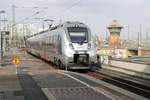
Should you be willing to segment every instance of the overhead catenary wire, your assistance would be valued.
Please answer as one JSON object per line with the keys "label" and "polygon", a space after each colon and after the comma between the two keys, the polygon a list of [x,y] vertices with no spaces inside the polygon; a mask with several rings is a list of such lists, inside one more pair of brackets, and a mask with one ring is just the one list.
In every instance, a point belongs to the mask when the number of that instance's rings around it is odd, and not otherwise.
{"label": "overhead catenary wire", "polygon": [[82,0],[80,0],[76,2],[67,7],[62,10],[55,13],[54,13],[52,17],[59,15],[60,15],[71,9],[81,3]]}
{"label": "overhead catenary wire", "polygon": [[44,7],[34,6],[36,7],[28,6],[15,6],[15,8],[24,8],[22,9],[27,8],[33,8],[38,9],[39,7],[39,9],[43,8],[44,9],[48,9],[48,7]]}
{"label": "overhead catenary wire", "polygon": [[[49,8],[47,7],[42,7],[45,9],[38,11],[37,11],[33,14],[17,22],[12,26],[14,26],[25,21],[26,20],[28,20],[37,15],[43,12],[47,9]],[[33,7],[36,8],[40,8],[38,7]],[[24,8],[28,8],[27,7],[24,7]],[[32,7],[28,7],[29,8],[30,8]],[[19,6],[19,8],[20,8],[20,7]]]}
{"label": "overhead catenary wire", "polygon": [[[71,9],[81,3],[82,0],[80,0],[74,3],[62,10],[57,12],[55,14],[54,13],[52,17],[54,17],[56,15],[60,15]],[[41,7],[45,9],[44,10],[38,11],[34,13],[34,14],[27,17],[17,22],[13,25],[11,26],[14,26],[25,21],[26,20],[28,20],[33,17],[43,12],[47,9],[49,8],[47,7]],[[38,7],[29,7],[21,6],[23,7],[14,6],[17,8],[40,8]]]}
{"label": "overhead catenary wire", "polygon": [[25,18],[15,23],[14,25],[16,25],[22,22],[24,22],[24,21],[29,19],[35,16],[36,15],[37,15],[41,12],[38,11],[32,15]]}

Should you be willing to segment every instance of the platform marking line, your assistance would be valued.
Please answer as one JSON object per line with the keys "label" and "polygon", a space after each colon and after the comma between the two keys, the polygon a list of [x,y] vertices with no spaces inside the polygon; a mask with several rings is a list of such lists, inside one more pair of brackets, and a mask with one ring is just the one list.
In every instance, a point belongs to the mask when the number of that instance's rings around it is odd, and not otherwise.
{"label": "platform marking line", "polygon": [[33,76],[36,75],[31,72],[27,72],[29,75]]}
{"label": "platform marking line", "polygon": [[65,75],[83,84],[97,92],[98,92],[106,96],[107,97],[108,97],[113,100],[117,100],[112,97],[106,94],[106,93],[99,90],[94,87],[89,85],[89,84],[78,79],[68,74],[64,73],[59,73]]}
{"label": "platform marking line", "polygon": [[51,93],[48,89],[49,88],[41,88],[41,89],[47,97],[49,100],[57,100]]}
{"label": "platform marking line", "polygon": [[26,72],[27,70],[28,69],[24,69],[22,70]]}

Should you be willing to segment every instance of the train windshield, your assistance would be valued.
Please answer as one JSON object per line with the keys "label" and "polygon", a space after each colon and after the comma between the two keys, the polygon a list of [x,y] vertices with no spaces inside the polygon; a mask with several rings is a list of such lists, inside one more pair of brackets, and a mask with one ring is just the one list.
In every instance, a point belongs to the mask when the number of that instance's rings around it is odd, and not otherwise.
{"label": "train windshield", "polygon": [[88,41],[88,33],[87,28],[79,27],[68,27],[68,32],[70,36],[71,42],[74,43],[82,43],[80,44],[84,43],[87,43]]}

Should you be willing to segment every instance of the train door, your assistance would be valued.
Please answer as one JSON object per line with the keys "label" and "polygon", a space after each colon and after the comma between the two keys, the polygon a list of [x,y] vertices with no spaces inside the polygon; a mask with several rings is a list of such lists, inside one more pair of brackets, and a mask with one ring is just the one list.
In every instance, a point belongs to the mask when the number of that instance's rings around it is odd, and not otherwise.
{"label": "train door", "polygon": [[45,40],[44,47],[44,59],[47,60],[48,60],[48,37],[45,37],[44,42]]}

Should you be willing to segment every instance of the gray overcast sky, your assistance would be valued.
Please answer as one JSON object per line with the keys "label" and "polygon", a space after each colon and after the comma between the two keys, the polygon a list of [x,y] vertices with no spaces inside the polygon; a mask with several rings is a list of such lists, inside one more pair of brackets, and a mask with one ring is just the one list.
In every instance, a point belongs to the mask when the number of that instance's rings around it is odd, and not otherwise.
{"label": "gray overcast sky", "polygon": [[[64,21],[68,20],[73,21],[80,21],[86,23],[91,29],[94,34],[98,34],[103,36],[104,38],[106,31],[106,27],[110,21],[111,22],[113,19],[117,19],[124,26],[124,30],[122,32],[122,37],[126,37],[128,36],[124,34],[127,33],[127,28],[128,24],[130,27],[130,31],[134,37],[136,36],[137,38],[137,32],[139,32],[140,23],[141,25],[142,23],[143,38],[145,35],[145,28],[149,28],[150,31],[150,0],[81,0],[81,2],[77,5],[70,9],[64,12],[64,9],[68,8],[71,5],[79,1],[80,0],[1,0],[0,3],[0,10],[6,10],[8,20],[12,20],[12,5],[14,4],[19,7],[25,6],[29,7],[32,6],[49,7],[45,11],[40,13],[39,15],[35,16],[36,17],[52,18],[58,21],[61,17],[62,21]],[[16,11],[16,22],[25,18],[26,17],[30,16],[37,11],[42,10],[42,9],[21,8],[17,8]],[[31,23],[35,23],[36,21],[31,20],[27,20],[26,22]]]}

